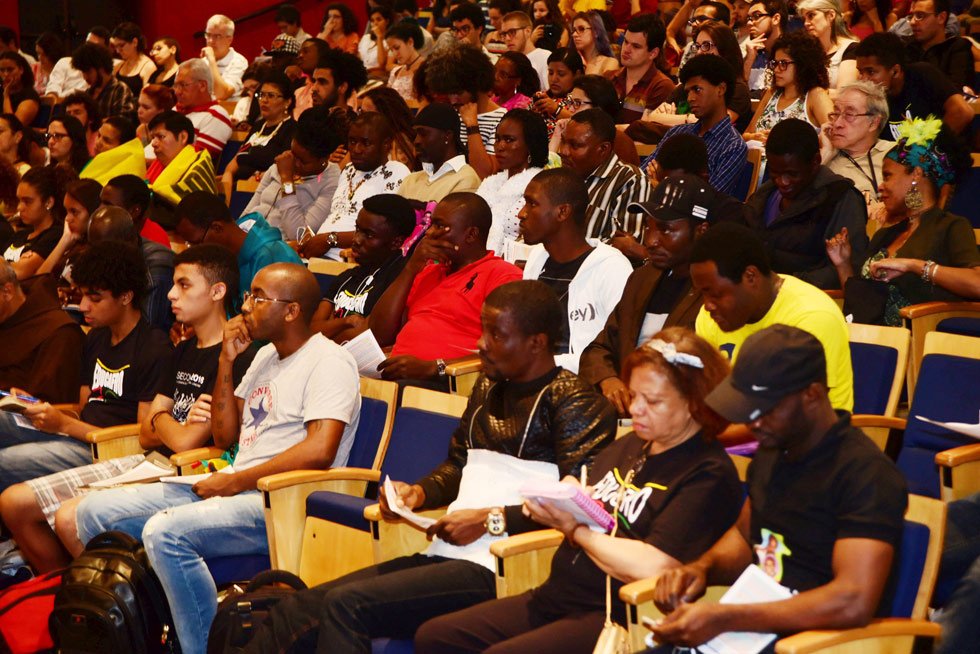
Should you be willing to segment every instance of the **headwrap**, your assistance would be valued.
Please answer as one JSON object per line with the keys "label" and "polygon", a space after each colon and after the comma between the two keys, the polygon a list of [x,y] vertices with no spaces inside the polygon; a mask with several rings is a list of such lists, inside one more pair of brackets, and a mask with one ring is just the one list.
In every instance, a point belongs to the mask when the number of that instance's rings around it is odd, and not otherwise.
{"label": "headwrap", "polygon": [[924,173],[940,188],[955,179],[955,172],[948,154],[937,148],[935,141],[942,126],[942,121],[930,114],[926,119],[916,118],[906,120],[897,126],[900,137],[896,145],[885,156],[905,166],[922,168]]}

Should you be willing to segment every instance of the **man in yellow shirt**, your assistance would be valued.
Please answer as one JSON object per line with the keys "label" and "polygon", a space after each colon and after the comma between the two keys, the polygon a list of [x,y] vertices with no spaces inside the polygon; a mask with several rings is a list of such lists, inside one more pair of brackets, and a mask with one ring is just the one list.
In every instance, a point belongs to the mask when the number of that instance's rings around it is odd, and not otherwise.
{"label": "man in yellow shirt", "polygon": [[742,344],[750,335],[773,324],[786,324],[808,331],[822,343],[826,354],[829,395],[833,408],[851,411],[853,407],[853,376],[850,357],[848,329],[841,310],[825,292],[797,278],[772,273],[763,242],[745,227],[732,223],[721,223],[708,231],[695,243],[691,257],[690,274],[693,287],[702,294],[704,304],[697,317],[695,327],[698,334],[727,354],[734,363]]}

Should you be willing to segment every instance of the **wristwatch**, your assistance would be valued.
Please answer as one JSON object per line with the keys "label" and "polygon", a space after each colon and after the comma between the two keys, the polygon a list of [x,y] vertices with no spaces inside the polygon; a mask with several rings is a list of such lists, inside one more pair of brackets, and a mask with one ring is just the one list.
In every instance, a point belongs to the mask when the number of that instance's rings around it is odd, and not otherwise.
{"label": "wristwatch", "polygon": [[439,377],[445,377],[446,373],[446,362],[442,359],[437,359],[436,362],[437,369],[437,373]]}
{"label": "wristwatch", "polygon": [[484,525],[488,534],[495,536],[500,536],[506,532],[506,519],[502,508],[495,507],[490,509]]}
{"label": "wristwatch", "polygon": [[329,248],[334,248],[338,246],[338,241],[339,241],[337,232],[329,232],[326,237],[326,243]]}
{"label": "wristwatch", "polygon": [[282,187],[283,195],[292,195],[295,193],[294,182],[283,182]]}
{"label": "wristwatch", "polygon": [[480,129],[479,125],[470,125],[466,127],[466,131],[467,135],[480,135]]}

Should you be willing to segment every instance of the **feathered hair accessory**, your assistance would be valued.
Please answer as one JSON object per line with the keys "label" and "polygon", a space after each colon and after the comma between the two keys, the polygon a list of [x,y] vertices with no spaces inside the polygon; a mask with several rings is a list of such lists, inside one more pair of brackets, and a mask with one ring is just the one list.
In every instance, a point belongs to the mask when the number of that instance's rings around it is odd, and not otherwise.
{"label": "feathered hair accessory", "polygon": [[943,124],[941,120],[930,114],[927,118],[913,118],[902,122],[896,127],[900,137],[895,147],[886,154],[887,157],[905,166],[922,168],[924,173],[940,188],[955,179],[955,172],[948,154],[937,148],[935,142]]}

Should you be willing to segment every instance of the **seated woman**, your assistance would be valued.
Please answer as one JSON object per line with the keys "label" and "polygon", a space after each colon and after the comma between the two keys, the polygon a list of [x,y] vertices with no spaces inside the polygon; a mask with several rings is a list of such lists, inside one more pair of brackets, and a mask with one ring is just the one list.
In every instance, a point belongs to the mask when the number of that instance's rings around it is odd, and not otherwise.
{"label": "seated woman", "polygon": [[31,68],[34,75],[34,89],[40,95],[45,95],[48,82],[54,67],[61,58],[65,56],[64,45],[60,35],[52,31],[45,31],[40,34],[35,42],[35,49],[37,56],[37,64]]}
{"label": "seated woman", "polygon": [[79,174],[81,178],[93,179],[104,185],[119,175],[130,174],[144,179],[147,173],[144,145],[137,137],[135,128],[130,120],[122,116],[110,116],[104,120],[99,128],[96,144],[96,154]]}
{"label": "seated woman", "polygon": [[27,126],[31,125],[36,117],[40,108],[40,99],[38,94],[34,89],[34,75],[28,62],[19,54],[15,51],[0,52],[0,81],[2,85],[0,92],[0,112],[7,114],[14,114],[23,125]]}
{"label": "seated woman", "polygon": [[[492,645],[519,652],[591,654],[605,620],[605,576],[611,575],[612,620],[625,623],[625,606],[618,598],[618,589],[626,582],[651,577],[699,558],[736,521],[742,503],[741,488],[732,461],[715,438],[728,424],[705,405],[705,396],[725,377],[729,366],[721,353],[690,330],[674,327],[661,331],[627,358],[622,375],[633,395],[630,407],[634,431],[614,441],[597,458],[588,476],[586,491],[612,514],[614,501],[626,509],[618,513],[616,536],[593,531],[570,514],[543,502],[525,501],[524,512],[537,522],[560,530],[566,537],[553,558],[550,575],[543,585],[518,596],[495,600],[425,622],[415,634],[415,644],[418,654],[484,651]],[[579,485],[575,479],[567,476],[563,482]]]}
{"label": "seated woman", "polygon": [[493,220],[487,240],[487,249],[492,250],[499,256],[505,256],[507,242],[517,240],[520,232],[518,214],[524,206],[524,190],[533,177],[548,164],[547,130],[540,115],[525,109],[515,109],[508,112],[498,126],[496,159],[500,172],[485,178],[477,191],[491,208]]}
{"label": "seated woman", "polygon": [[148,80],[148,84],[155,84],[173,88],[174,83],[180,60],[180,49],[179,42],[171,37],[161,37],[155,41],[150,51],[150,56],[157,67]]}
{"label": "seated woman", "polygon": [[31,168],[30,159],[30,135],[18,118],[13,113],[2,113],[0,117],[0,157],[14,168],[19,175],[23,175]]}
{"label": "seated woman", "polygon": [[897,20],[896,13],[892,11],[893,2],[889,0],[854,0],[850,11],[844,14],[845,22],[851,32],[860,40],[874,33],[888,31]]}
{"label": "seated woman", "polygon": [[550,139],[554,131],[556,123],[559,119],[568,118],[574,113],[566,109],[571,102],[569,95],[572,89],[575,78],[584,73],[584,64],[580,55],[572,48],[558,48],[548,58],[548,78],[549,86],[547,90],[538,92],[534,98],[533,109],[544,117]]}
{"label": "seated woman", "polygon": [[830,88],[835,89],[857,80],[856,58],[854,48],[858,42],[845,24],[839,0],[801,0],[797,5],[797,15],[803,19],[806,31],[812,36],[819,40],[828,58],[827,68]]}
{"label": "seated woman", "polygon": [[70,116],[63,116],[53,120],[49,123],[46,135],[49,151],[51,164],[64,164],[73,170],[77,176],[91,159],[87,147],[85,129],[76,119]]}
{"label": "seated woman", "polygon": [[258,98],[254,96],[258,91],[262,80],[268,75],[272,73],[271,65],[263,60],[251,64],[247,67],[242,76],[243,89],[234,109],[231,114],[231,121],[235,130],[248,132],[252,125],[259,120],[259,105]]}
{"label": "seated woman", "polygon": [[242,215],[257,212],[264,216],[267,222],[281,231],[284,239],[302,241],[304,233],[315,233],[330,213],[333,196],[339,180],[339,168],[329,164],[330,155],[341,143],[328,112],[314,108],[301,114],[290,149],[280,154],[262,177],[258,187]]}
{"label": "seated woman", "polygon": [[537,48],[553,51],[560,47],[566,47],[569,39],[567,26],[558,4],[557,0],[534,0],[531,6],[532,17],[534,25],[531,36],[532,41]]}
{"label": "seated woman", "polygon": [[126,84],[135,96],[139,96],[140,91],[156,71],[156,65],[152,59],[144,53],[146,46],[146,40],[140,27],[132,22],[123,22],[116,26],[110,39],[110,45],[120,60],[114,67],[113,74],[118,80]]}
{"label": "seated woman", "polygon": [[903,324],[898,311],[903,307],[924,302],[980,299],[980,260],[972,227],[966,219],[942,210],[938,202],[940,189],[969,166],[969,160],[954,134],[939,120],[931,116],[926,120],[914,119],[899,126],[901,138],[885,156],[878,195],[886,211],[885,226],[874,234],[868,247],[869,255],[858,272],[851,263],[851,250],[846,229],[827,241],[827,251],[836,268],[845,292],[845,313],[853,313],[855,321],[898,326]]}
{"label": "seated woman", "polygon": [[326,41],[331,48],[338,49],[351,54],[357,55],[359,39],[357,19],[353,12],[347,5],[338,2],[328,5],[321,30],[316,36]]}
{"label": "seated woman", "polygon": [[[598,75],[580,75],[575,78],[566,111],[572,116],[579,111],[591,108],[599,108],[614,117],[620,109],[621,101],[613,83],[606,78]],[[617,129],[613,147],[614,152],[624,164],[640,165],[640,159],[634,141],[622,130]],[[561,136],[569,119],[564,118],[557,121],[550,140],[549,149],[553,152],[557,153],[561,143]]]}
{"label": "seated woman", "polygon": [[62,298],[63,303],[72,303],[80,299],[80,294],[73,297],[71,274],[71,261],[89,246],[87,235],[90,216],[100,207],[102,186],[94,180],[86,179],[71,181],[66,188],[64,198],[65,220],[61,238],[36,272],[37,275],[50,274],[57,278],[59,294]]}
{"label": "seated woman", "polygon": [[77,91],[64,98],[61,104],[66,114],[75,117],[86,129],[86,139],[90,155],[95,156],[95,146],[98,132],[102,119],[98,106],[89,94],[83,91]]}
{"label": "seated woman", "polygon": [[388,80],[389,71],[394,67],[389,62],[388,52],[385,42],[385,35],[393,20],[393,13],[391,7],[383,4],[369,5],[369,24],[358,45],[358,54],[371,79]]}
{"label": "seated woman", "polygon": [[19,216],[24,228],[15,233],[11,242],[3,253],[3,258],[11,264],[20,280],[34,276],[46,258],[54,248],[61,236],[64,211],[62,200],[64,193],[60,179],[54,168],[38,167],[27,171],[23,176],[17,190]]}
{"label": "seated woman", "polygon": [[417,102],[419,98],[414,82],[415,75],[425,60],[417,50],[424,45],[424,39],[420,26],[411,22],[403,21],[397,23],[387,30],[385,37],[389,55],[396,65],[391,71],[388,77],[388,86],[398,92],[406,102]]}
{"label": "seated woman", "polygon": [[164,85],[156,84],[149,84],[143,87],[139,95],[137,112],[139,123],[136,129],[136,134],[143,145],[145,158],[149,160],[155,158],[150,142],[147,126],[151,119],[163,111],[172,109],[176,103],[176,97],[172,88]]}
{"label": "seated woman", "polygon": [[495,70],[495,78],[491,100],[508,111],[515,108],[526,109],[531,105],[533,96],[540,90],[540,80],[529,59],[523,53],[507,51],[501,54],[494,66]]}
{"label": "seated woman", "polygon": [[291,82],[283,73],[276,72],[269,75],[263,79],[255,96],[259,103],[260,119],[255,123],[235,157],[227,164],[221,180],[227,186],[232,186],[237,179],[244,179],[265,171],[273,164],[277,156],[288,149],[295,133],[296,123],[292,117],[293,94]]}
{"label": "seated woman", "polygon": [[371,112],[380,113],[388,117],[394,132],[394,139],[390,159],[403,163],[412,171],[421,170],[421,164],[415,151],[414,138],[413,112],[399,93],[390,87],[383,86],[372,89],[359,98],[360,113]]}
{"label": "seated woman", "polygon": [[572,21],[572,32],[571,37],[575,48],[582,58],[585,65],[585,73],[601,75],[608,71],[617,70],[620,66],[611,49],[607,32],[601,16],[596,10],[577,13]]}

